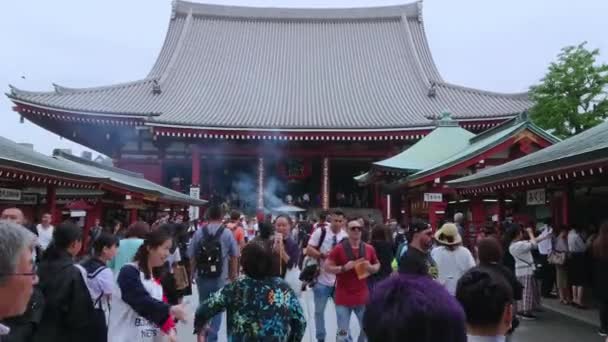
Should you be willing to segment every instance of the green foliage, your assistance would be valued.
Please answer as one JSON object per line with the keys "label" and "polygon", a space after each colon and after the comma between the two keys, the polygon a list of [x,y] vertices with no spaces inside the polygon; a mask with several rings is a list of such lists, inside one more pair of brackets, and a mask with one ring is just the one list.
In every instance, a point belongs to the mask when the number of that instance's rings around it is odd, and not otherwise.
{"label": "green foliage", "polygon": [[587,50],[586,42],[576,46],[565,47],[558,56],[557,61],[551,63],[548,72],[539,85],[531,87],[531,99],[535,101],[535,105],[531,110],[532,120],[541,127],[548,130],[552,130],[555,135],[564,138],[577,134],[602,122],[608,117],[608,64],[597,64],[596,59],[599,54],[599,50]]}

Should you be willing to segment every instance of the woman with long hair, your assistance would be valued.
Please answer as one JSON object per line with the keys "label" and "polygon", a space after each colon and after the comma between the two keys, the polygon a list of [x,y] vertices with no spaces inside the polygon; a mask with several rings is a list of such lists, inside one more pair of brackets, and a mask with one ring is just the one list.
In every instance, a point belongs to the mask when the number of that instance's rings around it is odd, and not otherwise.
{"label": "woman with long hair", "polygon": [[394,257],[394,244],[391,232],[387,226],[382,224],[378,224],[372,229],[371,236],[371,244],[375,250],[380,263],[380,270],[376,273],[371,275],[368,279],[368,285],[371,291],[377,283],[387,278],[392,272],[391,264]]}
{"label": "woman with long hair", "polygon": [[431,257],[436,262],[438,271],[438,280],[440,284],[444,285],[448,292],[453,295],[455,295],[457,283],[461,276],[470,269],[475,266],[475,261],[469,249],[462,246],[463,241],[458,231],[458,227],[452,223],[446,223],[435,233],[435,241],[440,245],[431,251]]}
{"label": "woman with long hair", "polygon": [[604,221],[600,226],[599,233],[592,243],[591,249],[592,263],[592,274],[594,294],[598,298],[599,304],[600,328],[598,333],[602,336],[607,336],[608,332],[608,221]]}
{"label": "woman with long hair", "polygon": [[177,305],[171,306],[164,301],[163,290],[159,280],[154,273],[155,269],[163,265],[169,256],[173,238],[164,230],[160,229],[155,231],[148,233],[133,259],[132,263],[127,264],[122,267],[117,278],[117,285],[112,296],[112,310],[109,323],[108,336],[114,342],[129,342],[141,340],[142,336],[147,338],[151,341],[163,341],[162,334],[167,335],[170,341],[177,341],[174,318],[180,320],[185,320],[186,312],[184,305]]}
{"label": "woman with long hair", "polygon": [[34,338],[35,342],[54,341],[65,341],[69,342],[88,341],[90,336],[93,319],[93,304],[88,290],[81,273],[75,265],[74,259],[82,249],[82,230],[72,223],[64,222],[54,229],[52,242],[44,254],[38,270],[40,288],[45,298],[45,307]]}

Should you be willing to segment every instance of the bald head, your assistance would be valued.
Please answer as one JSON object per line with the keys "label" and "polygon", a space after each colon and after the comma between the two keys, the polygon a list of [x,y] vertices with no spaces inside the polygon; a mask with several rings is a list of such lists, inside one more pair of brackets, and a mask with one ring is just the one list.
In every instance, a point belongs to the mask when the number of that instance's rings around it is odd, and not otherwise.
{"label": "bald head", "polygon": [[4,210],[3,209],[0,219],[16,223],[22,225],[26,222],[24,222],[24,217],[23,213],[20,209],[16,208],[8,208]]}

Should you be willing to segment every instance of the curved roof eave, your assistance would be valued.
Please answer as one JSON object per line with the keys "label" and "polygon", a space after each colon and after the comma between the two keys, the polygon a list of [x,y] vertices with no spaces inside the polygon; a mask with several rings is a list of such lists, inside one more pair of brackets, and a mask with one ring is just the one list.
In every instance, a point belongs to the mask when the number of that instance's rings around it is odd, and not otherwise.
{"label": "curved roof eave", "polygon": [[[443,81],[432,58],[422,20],[422,2],[381,7],[303,9],[299,8],[267,8],[214,5],[175,1],[166,37],[160,52],[148,76],[141,80],[91,88],[71,88],[54,84],[55,92],[30,92],[11,87],[9,98],[15,101],[76,114],[141,118],[153,125],[189,126],[196,129],[286,130],[309,127],[306,131],[351,129],[355,131],[384,130],[395,127],[413,128],[427,125],[429,119],[448,108],[456,118],[466,120],[489,120],[512,116],[529,108],[531,103],[525,94],[503,94],[455,85]],[[254,28],[262,30],[250,39],[243,40],[242,36]],[[308,41],[321,42],[303,49]],[[219,40],[215,30],[221,30],[223,38]],[[341,61],[342,68],[336,67],[336,58]],[[329,21],[341,25],[324,25]]]}

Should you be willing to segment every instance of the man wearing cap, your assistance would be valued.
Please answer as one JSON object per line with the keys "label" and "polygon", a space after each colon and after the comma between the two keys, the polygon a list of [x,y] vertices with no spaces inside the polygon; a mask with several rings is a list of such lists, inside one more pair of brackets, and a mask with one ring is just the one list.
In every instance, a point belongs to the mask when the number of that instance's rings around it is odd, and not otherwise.
{"label": "man wearing cap", "polygon": [[433,249],[431,253],[432,259],[436,262],[438,270],[438,281],[447,289],[450,294],[454,295],[456,291],[456,286],[458,281],[463,274],[470,269],[475,266],[475,261],[470,251],[466,248],[462,246],[462,238],[456,225],[452,223],[446,223],[435,233],[435,239],[439,245],[438,247]]}
{"label": "man wearing cap", "polygon": [[408,237],[408,249],[399,257],[399,272],[403,274],[428,275],[433,278],[437,278],[437,267],[429,252],[433,243],[433,237],[432,228],[426,222],[420,221],[416,221],[411,224],[407,233]]}

